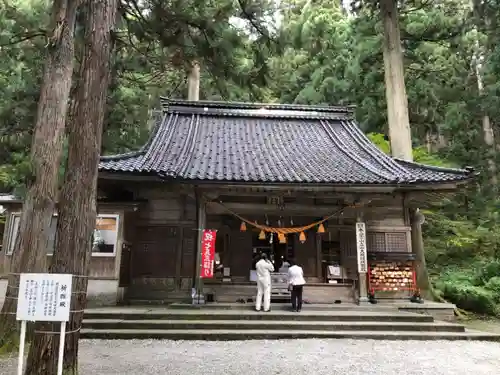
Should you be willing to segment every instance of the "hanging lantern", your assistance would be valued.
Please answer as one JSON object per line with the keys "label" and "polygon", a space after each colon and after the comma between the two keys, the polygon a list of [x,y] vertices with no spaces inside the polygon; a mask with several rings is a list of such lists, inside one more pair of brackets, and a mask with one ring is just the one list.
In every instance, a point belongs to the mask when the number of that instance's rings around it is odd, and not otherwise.
{"label": "hanging lantern", "polygon": [[259,235],[259,240],[264,240],[266,239],[266,235],[264,231],[262,229]]}
{"label": "hanging lantern", "polygon": [[241,232],[245,232],[247,228],[246,227],[246,223],[243,221],[242,221],[240,226],[240,230]]}
{"label": "hanging lantern", "polygon": [[300,232],[299,239],[300,242],[303,243],[306,241],[306,237],[304,232]]}
{"label": "hanging lantern", "polygon": [[286,238],[285,234],[281,233],[278,233],[278,237],[280,245],[281,244],[286,244]]}
{"label": "hanging lantern", "polygon": [[325,233],[325,229],[323,224],[321,223],[318,228],[317,233]]}

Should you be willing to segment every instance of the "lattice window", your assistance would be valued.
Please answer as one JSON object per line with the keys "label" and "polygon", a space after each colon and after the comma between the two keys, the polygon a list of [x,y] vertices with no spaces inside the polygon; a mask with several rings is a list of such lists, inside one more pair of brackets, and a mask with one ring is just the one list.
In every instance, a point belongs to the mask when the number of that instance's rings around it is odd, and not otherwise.
{"label": "lattice window", "polygon": [[379,233],[375,232],[373,233],[368,233],[367,235],[367,239],[368,251],[371,252],[385,252],[387,251],[385,234],[383,233]]}
{"label": "lattice window", "polygon": [[386,233],[386,245],[387,251],[394,252],[406,252],[409,250],[408,245],[407,238],[407,234],[408,233],[405,232],[401,233]]}
{"label": "lattice window", "polygon": [[407,232],[390,233],[376,232],[369,232],[367,235],[368,252],[407,252],[410,250],[408,246],[407,237]]}

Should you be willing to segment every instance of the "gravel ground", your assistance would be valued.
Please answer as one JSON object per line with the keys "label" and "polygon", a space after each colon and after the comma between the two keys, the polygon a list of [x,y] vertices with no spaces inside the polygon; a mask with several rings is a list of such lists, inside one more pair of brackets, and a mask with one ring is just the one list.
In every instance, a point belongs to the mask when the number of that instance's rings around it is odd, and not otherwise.
{"label": "gravel ground", "polygon": [[[165,375],[204,375],[213,374],[236,375],[257,374],[276,375],[280,374],[307,375],[380,375],[471,375],[490,375],[499,373],[500,363],[500,343],[456,341],[424,341],[322,340],[312,339],[308,340],[215,342],[193,341],[188,342],[174,341],[131,340],[127,341],[82,340],[81,345],[80,375]],[[0,358],[0,375],[15,374],[16,358]]]}

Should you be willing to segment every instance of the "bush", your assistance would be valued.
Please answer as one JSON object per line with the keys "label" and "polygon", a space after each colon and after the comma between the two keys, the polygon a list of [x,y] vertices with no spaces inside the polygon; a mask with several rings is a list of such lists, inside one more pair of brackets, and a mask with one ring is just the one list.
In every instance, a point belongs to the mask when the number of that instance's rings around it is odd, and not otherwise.
{"label": "bush", "polygon": [[500,273],[500,260],[496,259],[492,260],[489,260],[482,268],[480,272],[479,277],[481,279],[482,283],[487,284],[492,278],[496,278]]}
{"label": "bush", "polygon": [[500,302],[500,276],[497,276],[493,277],[486,283],[485,288],[493,294],[495,299],[495,302],[498,303]]}
{"label": "bush", "polygon": [[473,285],[464,283],[450,282],[446,282],[440,285],[443,294],[443,298],[455,304],[460,308],[481,314],[493,315],[497,315],[496,298],[496,293],[483,287]]}

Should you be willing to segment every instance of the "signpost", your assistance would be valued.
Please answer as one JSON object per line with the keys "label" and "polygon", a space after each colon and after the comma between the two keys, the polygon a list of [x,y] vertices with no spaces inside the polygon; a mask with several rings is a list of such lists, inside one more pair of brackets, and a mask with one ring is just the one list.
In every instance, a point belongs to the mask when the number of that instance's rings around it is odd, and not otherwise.
{"label": "signpost", "polygon": [[69,320],[72,291],[72,274],[28,273],[24,273],[20,275],[20,279],[16,319],[21,322],[20,344],[19,355],[18,370],[17,375],[23,375],[24,351],[27,321],[37,322],[35,321],[57,322],[61,322],[60,335],[60,340],[58,358],[58,368],[57,375],[62,375],[64,347],[66,331],[66,324]]}
{"label": "signpost", "polygon": [[357,222],[356,225],[357,255],[358,273],[367,273],[368,269],[367,253],[366,238],[366,227],[364,222]]}

